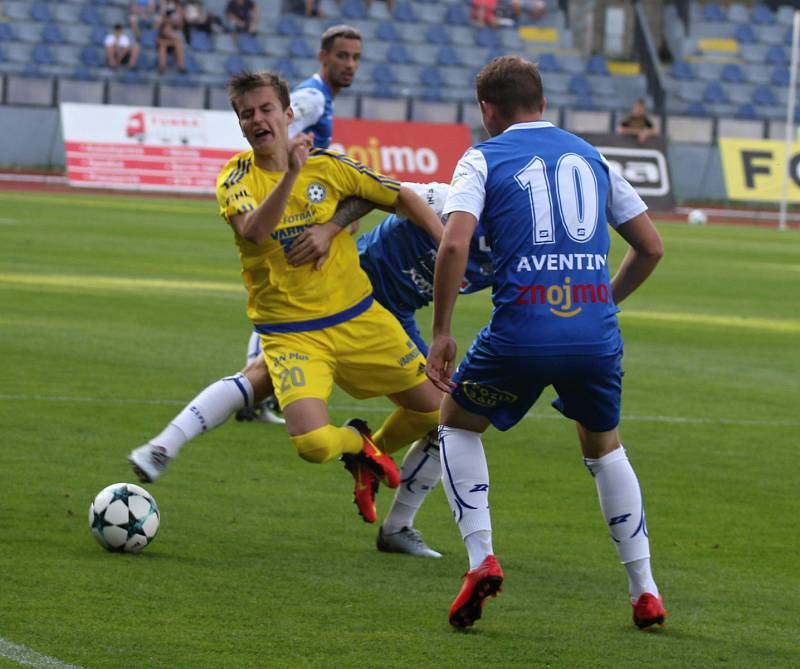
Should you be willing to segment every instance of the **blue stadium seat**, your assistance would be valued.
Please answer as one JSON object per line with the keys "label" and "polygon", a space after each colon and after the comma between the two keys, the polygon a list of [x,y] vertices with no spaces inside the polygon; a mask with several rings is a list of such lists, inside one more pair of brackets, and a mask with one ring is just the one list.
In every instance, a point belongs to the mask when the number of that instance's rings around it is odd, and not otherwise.
{"label": "blue stadium seat", "polygon": [[126,84],[143,84],[147,83],[148,79],[144,72],[127,68],[121,70],[119,76],[119,80]]}
{"label": "blue stadium seat", "polygon": [[470,25],[469,13],[464,2],[459,4],[452,4],[447,7],[444,18],[444,22],[446,25],[457,26],[466,26]]}
{"label": "blue stadium seat", "polygon": [[437,64],[441,66],[461,66],[463,63],[462,59],[457,49],[449,45],[443,45],[439,50],[437,54]]}
{"label": "blue stadium seat", "polygon": [[776,22],[775,17],[771,9],[767,5],[761,4],[757,4],[753,6],[750,14],[750,18],[753,24],[760,25],[770,25]]}
{"label": "blue stadium seat", "polygon": [[24,77],[33,78],[43,78],[47,75],[41,70],[39,63],[32,63],[28,62],[24,67],[20,74]]}
{"label": "blue stadium seat", "polygon": [[690,102],[686,108],[686,114],[691,116],[706,117],[709,115],[708,111],[705,106],[702,102]]}
{"label": "blue stadium seat", "polygon": [[425,41],[431,44],[440,45],[447,45],[451,43],[451,37],[445,26],[438,24],[436,24],[429,27],[425,33]]}
{"label": "blue stadium seat", "polygon": [[84,65],[77,65],[73,71],[70,76],[73,79],[80,81],[93,81],[97,79],[92,69]]}
{"label": "blue stadium seat", "polygon": [[708,104],[712,104],[725,103],[729,102],[728,96],[723,87],[719,83],[713,82],[707,85],[703,92],[703,103]]}
{"label": "blue stadium seat", "polygon": [[542,72],[559,72],[563,71],[563,67],[555,54],[549,53],[543,53],[539,56],[538,63],[538,69]]}
{"label": "blue stadium seat", "polygon": [[771,87],[762,85],[755,88],[752,95],[752,103],[758,107],[769,107],[778,105],[778,101]]}
{"label": "blue stadium seat", "polygon": [[96,46],[104,46],[105,38],[108,31],[104,26],[96,25],[91,28],[90,36],[89,39],[90,43]]}
{"label": "blue stadium seat", "polygon": [[790,82],[790,68],[784,65],[774,67],[770,77],[770,83],[777,86],[788,87]]}
{"label": "blue stadium seat", "polygon": [[793,35],[793,29],[790,27],[785,30],[783,42],[787,47],[791,47]]}
{"label": "blue stadium seat", "polygon": [[393,84],[396,82],[397,78],[389,63],[378,63],[373,68],[370,76],[372,81],[376,83],[389,84]]}
{"label": "blue stadium seat", "polygon": [[386,59],[389,63],[400,64],[409,64],[413,62],[404,44],[400,43],[393,43],[389,45],[386,54]]}
{"label": "blue stadium seat", "polygon": [[601,75],[610,75],[605,58],[601,55],[593,55],[587,60],[586,71],[588,74]]}
{"label": "blue stadium seat", "polygon": [[396,4],[394,12],[394,19],[401,22],[410,23],[417,22],[418,20],[412,5],[406,2],[401,2]]}
{"label": "blue stadium seat", "polygon": [[261,56],[266,54],[265,50],[256,36],[251,34],[239,34],[236,39],[237,45],[240,52],[245,55]]}
{"label": "blue stadium seat", "polygon": [[157,42],[157,34],[155,30],[149,29],[142,29],[140,35],[139,43],[142,48],[152,49],[156,48]]}
{"label": "blue stadium seat", "polygon": [[483,26],[475,32],[475,44],[484,47],[501,47],[500,39],[495,30],[487,26]]}
{"label": "blue stadium seat", "polygon": [[198,86],[198,82],[196,78],[192,77],[191,73],[187,72],[179,72],[169,78],[168,83],[169,85],[189,88],[195,88]]}
{"label": "blue stadium seat", "polygon": [[341,16],[348,19],[354,19],[359,20],[368,18],[368,12],[363,0],[344,0],[341,6]]}
{"label": "blue stadium seat", "polygon": [[232,76],[246,70],[250,69],[247,63],[242,56],[236,55],[230,55],[225,62],[225,71],[227,75]]}
{"label": "blue stadium seat", "polygon": [[96,47],[92,46],[87,46],[82,48],[79,57],[80,63],[86,67],[91,68],[101,67],[104,65],[105,61],[102,51]]}
{"label": "blue stadium seat", "polygon": [[675,60],[670,70],[670,73],[675,79],[688,81],[695,80],[697,77],[690,64],[682,60]]}
{"label": "blue stadium seat", "polygon": [[401,35],[393,23],[387,21],[379,24],[378,25],[375,32],[376,39],[383,41],[397,41],[401,39]]}
{"label": "blue stadium seat", "polygon": [[385,82],[376,82],[372,90],[371,95],[378,98],[386,99],[398,97],[396,88],[393,84]]}
{"label": "blue stadium seat", "polygon": [[187,72],[188,74],[193,75],[202,74],[204,70],[201,63],[197,58],[192,52],[187,50],[185,54],[185,60]]}
{"label": "blue stadium seat", "polygon": [[296,79],[300,76],[308,76],[298,72],[291,58],[279,58],[272,64],[272,69],[278,72],[284,78],[291,81]]}
{"label": "blue stadium seat", "polygon": [[422,69],[420,73],[420,83],[424,86],[430,89],[441,89],[444,85],[444,80],[440,71],[437,67],[431,66]]}
{"label": "blue stadium seat", "polygon": [[751,103],[747,103],[740,106],[737,110],[735,114],[736,118],[746,120],[756,120],[758,117],[755,107]]}
{"label": "blue stadium seat", "polygon": [[190,32],[190,44],[193,50],[203,53],[210,53],[214,51],[213,44],[209,35],[206,31],[193,29]]}
{"label": "blue stadium seat", "polygon": [[53,22],[55,19],[51,12],[48,4],[43,2],[38,2],[31,5],[30,18],[36,21],[43,22]]}
{"label": "blue stadium seat", "polygon": [[702,16],[704,21],[709,22],[723,22],[727,20],[727,17],[723,9],[716,3],[711,2],[705,4],[703,7],[703,11]]}
{"label": "blue stadium seat", "polygon": [[768,48],[766,55],[766,63],[773,65],[783,65],[789,63],[789,57],[785,47],[778,45],[773,45]]}
{"label": "blue stadium seat", "polygon": [[570,79],[568,85],[568,92],[574,95],[583,96],[591,96],[593,92],[591,84],[589,80],[585,75],[577,74]]}
{"label": "blue stadium seat", "polygon": [[758,36],[750,24],[742,24],[737,26],[734,32],[734,38],[741,44],[753,44],[758,42]]}
{"label": "blue stadium seat", "polygon": [[4,22],[0,22],[0,41],[15,41],[17,37],[13,28],[11,24]]}
{"label": "blue stadium seat", "polygon": [[298,37],[302,36],[303,32],[302,28],[296,19],[289,15],[283,15],[279,20],[276,29],[279,35],[290,37]]}
{"label": "blue stadium seat", "polygon": [[287,52],[290,57],[295,58],[312,58],[317,54],[305,39],[301,38],[293,38],[289,41]]}
{"label": "blue stadium seat", "polygon": [[91,4],[87,4],[82,7],[79,13],[79,18],[82,23],[89,25],[104,25],[105,23],[103,16],[97,8]]}
{"label": "blue stadium seat", "polygon": [[57,60],[54,54],[48,46],[44,44],[37,44],[33,46],[31,53],[32,62],[38,65],[57,65]]}
{"label": "blue stadium seat", "polygon": [[42,30],[42,41],[48,44],[64,44],[66,41],[58,24],[52,23],[47,23]]}
{"label": "blue stadium seat", "polygon": [[737,63],[730,63],[723,66],[720,76],[722,81],[730,83],[745,83],[746,79],[742,69]]}

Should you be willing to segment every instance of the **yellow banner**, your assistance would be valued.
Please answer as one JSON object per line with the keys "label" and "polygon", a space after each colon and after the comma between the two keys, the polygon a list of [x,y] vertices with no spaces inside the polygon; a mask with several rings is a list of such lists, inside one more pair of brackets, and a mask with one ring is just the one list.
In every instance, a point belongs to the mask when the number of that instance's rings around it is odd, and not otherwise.
{"label": "yellow banner", "polygon": [[782,199],[784,174],[789,173],[788,202],[800,203],[800,142],[792,143],[788,158],[788,167],[784,155],[784,142],[779,140],[764,140],[729,138],[720,138],[719,143],[727,195],[732,200],[778,202]]}

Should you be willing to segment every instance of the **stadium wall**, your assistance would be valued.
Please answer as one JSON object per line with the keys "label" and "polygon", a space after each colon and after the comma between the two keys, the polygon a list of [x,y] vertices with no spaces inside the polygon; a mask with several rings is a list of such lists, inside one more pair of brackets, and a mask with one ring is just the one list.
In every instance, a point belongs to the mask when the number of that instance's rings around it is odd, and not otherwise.
{"label": "stadium wall", "polygon": [[[65,171],[65,158],[62,132],[58,108],[7,106],[0,105],[0,123],[4,130],[0,137],[0,168],[15,170],[44,170],[61,172]],[[672,141],[668,143],[668,158],[672,175],[674,193],[678,202],[711,200],[720,201],[727,199],[719,150],[715,145],[684,144]]]}

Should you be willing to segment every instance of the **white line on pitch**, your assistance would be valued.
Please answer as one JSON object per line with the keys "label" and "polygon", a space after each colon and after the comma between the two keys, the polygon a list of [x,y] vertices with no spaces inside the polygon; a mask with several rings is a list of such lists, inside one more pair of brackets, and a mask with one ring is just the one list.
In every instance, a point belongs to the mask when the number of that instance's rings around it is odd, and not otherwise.
{"label": "white line on pitch", "polygon": [[23,666],[33,667],[37,669],[81,669],[79,666],[65,663],[55,658],[39,653],[24,645],[14,643],[0,637],[0,657],[3,657]]}
{"label": "white line on pitch", "polygon": [[[778,427],[800,427],[800,421],[792,420],[745,419],[672,416],[654,415],[622,415],[622,421],[682,424],[703,424]],[[188,401],[160,399],[153,400],[143,399],[110,398],[27,395],[0,395],[0,402],[11,401],[81,403],[122,405],[184,406]],[[387,413],[391,407],[380,407],[364,405],[343,405],[331,404],[328,408],[333,411],[344,411],[364,413]],[[562,416],[556,412],[550,413],[533,412],[525,415],[525,419],[562,420]]]}

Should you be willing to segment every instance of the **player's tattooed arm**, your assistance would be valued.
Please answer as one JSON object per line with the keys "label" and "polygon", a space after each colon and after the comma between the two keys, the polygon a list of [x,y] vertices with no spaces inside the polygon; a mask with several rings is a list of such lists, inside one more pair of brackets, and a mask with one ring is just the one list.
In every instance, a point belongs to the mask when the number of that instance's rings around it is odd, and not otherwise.
{"label": "player's tattooed arm", "polygon": [[368,200],[356,197],[349,197],[341,201],[336,211],[330,221],[332,223],[341,229],[356,221],[375,209],[376,205]]}

